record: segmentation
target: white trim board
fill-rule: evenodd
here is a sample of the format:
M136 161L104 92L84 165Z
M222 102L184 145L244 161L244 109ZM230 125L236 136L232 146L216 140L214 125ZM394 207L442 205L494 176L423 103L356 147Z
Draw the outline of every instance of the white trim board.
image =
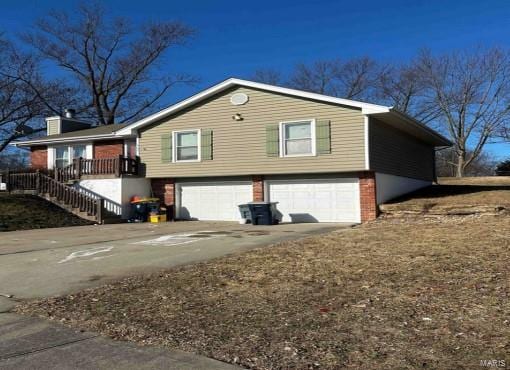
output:
M416 128L437 146L450 146L451 142L433 130L413 118L394 109L390 106L386 106L339 98L305 91L271 85L245 80L234 78L230 78L198 93L169 107L131 124L117 131L115 134L119 136L135 134L137 130L155 122L223 91L235 86L251 88L285 95L292 96L359 109L363 115L369 115L390 116L394 119L400 120L405 124Z
M133 133L133 131L145 126L169 115L207 98L217 93L234 86L241 86L263 90L278 93L295 96L357 108L361 109L364 114L389 112L391 107L384 106L345 99L328 96L299 90L276 86L245 80L234 78L230 78L182 101L158 112L125 127L117 131L117 135L128 135Z
M364 144L365 164L365 170L370 170L370 165L369 144L369 118L366 114L364 117Z

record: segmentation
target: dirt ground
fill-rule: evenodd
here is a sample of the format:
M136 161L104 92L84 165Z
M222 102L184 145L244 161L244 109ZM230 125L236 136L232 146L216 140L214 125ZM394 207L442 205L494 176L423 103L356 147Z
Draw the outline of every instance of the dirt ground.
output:
M10 231L71 226L88 225L91 223L65 211L57 206L36 196L28 195L13 195L6 193L0 193L0 231Z
M481 360L491 359L510 360L510 288L509 284L510 224L508 216L413 218L382 220L356 227L296 241L280 243L272 247L169 270L159 274L129 278L113 284L58 298L24 304L18 308L18 312L53 319L74 327L96 331L117 339L134 341L143 344L158 344L197 353L253 369L305 368L408 369L464 369L479 368Z

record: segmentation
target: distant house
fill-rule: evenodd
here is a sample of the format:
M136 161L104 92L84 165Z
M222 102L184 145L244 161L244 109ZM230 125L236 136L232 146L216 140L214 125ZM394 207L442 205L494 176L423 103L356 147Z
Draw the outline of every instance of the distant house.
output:
M48 117L48 137L16 143L18 147L31 148L32 167L43 169L64 169L72 165L80 167L79 177L73 180L80 186L91 190L108 199L113 197L125 210L122 216L126 217L129 196L154 194L173 209L174 216L179 219L218 220L239 220L238 204L254 201L275 201L283 222L362 222L375 219L377 212L377 205L390 199L429 185L435 180L435 148L452 145L447 139L412 118L389 107L338 98L238 79L229 79L133 124L85 128L86 123L67 117ZM136 172L132 162L125 162L124 158L136 161ZM80 166L78 158L85 160Z

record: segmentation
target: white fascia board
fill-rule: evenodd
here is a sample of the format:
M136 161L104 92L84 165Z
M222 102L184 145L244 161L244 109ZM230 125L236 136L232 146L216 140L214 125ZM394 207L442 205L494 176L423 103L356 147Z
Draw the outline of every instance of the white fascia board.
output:
M35 140L16 142L10 144L17 147L27 146L31 146L41 144L54 144L72 142L78 142L95 140L108 139L116 139L116 138L120 139L125 138L130 136L128 135L123 135L123 136L115 134L105 134L101 135L83 136L75 137L71 137L51 139L45 139Z
M293 89L244 80L234 78L230 78L182 101L123 128L116 132L120 135L132 134L133 131L158 120L198 102L226 89L235 86L247 87L293 96L357 108L361 109L363 113L367 112L374 113L380 113L389 112L390 107L361 102L352 100L344 99Z
M62 118L61 116L49 116L51 117L47 117L46 116L45 121L54 120Z
M391 108L388 112L404 120L409 123L433 136L441 142L445 147L449 147L454 144L448 139L434 130L427 126L423 123L408 115L399 111Z

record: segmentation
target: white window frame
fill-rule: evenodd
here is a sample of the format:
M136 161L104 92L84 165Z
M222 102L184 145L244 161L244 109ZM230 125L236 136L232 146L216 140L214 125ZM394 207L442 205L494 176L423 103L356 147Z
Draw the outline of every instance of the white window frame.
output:
M54 149L55 151L53 167L56 168L57 168L56 163L58 159L57 154L58 149L61 148L67 148L68 159L68 163L64 166L62 168L66 167L67 166L72 163L73 158L72 157L73 152L72 147L73 146L67 145L56 145Z
M188 129L190 130L185 130L173 131L172 134L172 162L175 163L187 163L200 162L201 160L201 129ZM177 157L177 135L183 133L192 133L192 132L197 134L197 155L198 153L197 159L191 160L178 160Z
M47 151L48 149L48 169L52 169L56 168L56 149L59 147L67 147L70 154L70 164L74 158L73 159L72 153L73 155L73 149L72 151L73 146L81 145L79 146L85 146L85 155L84 159L92 159L93 155L93 147L91 142L77 142L77 143L65 145L61 144L56 144L52 146L48 146Z
M287 121L283 121L279 123L279 137L280 153L280 157L299 157L316 156L316 128L315 130L316 124L316 119L297 119L295 120ZM304 123L309 122L311 126L311 149L312 149L311 153L301 154L286 154L285 145L285 125L289 124Z

